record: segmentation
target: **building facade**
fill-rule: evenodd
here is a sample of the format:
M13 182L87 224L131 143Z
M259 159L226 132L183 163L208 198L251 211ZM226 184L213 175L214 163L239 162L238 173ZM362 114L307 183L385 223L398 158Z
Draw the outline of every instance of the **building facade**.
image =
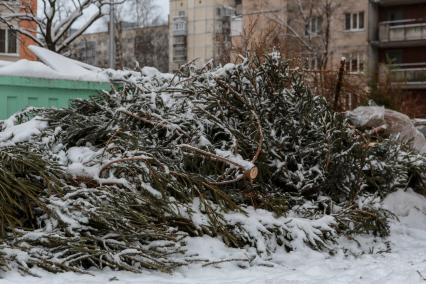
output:
M167 25L144 27L135 27L126 23L116 30L116 64L115 68L130 68L134 69L137 66L150 66L155 67L163 72L167 72L169 63L168 56L168 38L169 30ZM70 49L70 55L73 58L92 65L104 68L109 68L109 32L99 32L97 33L83 34L73 43Z
M390 77L394 84L398 84L402 88L403 92L402 108L409 116L426 118L426 0L382 0L373 2L372 11L375 34L374 34L370 43L375 52L374 58L379 78L383 78L386 75Z
M176 71L182 64L197 59L197 63L202 65L212 60L216 63L229 61L231 46L231 22L233 17L238 13L238 7L241 7L242 0L170 0L169 29L169 71Z
M27 37L18 34L7 26L5 23L0 23L0 60L5 61L16 61L20 59L36 60L35 56L28 50L28 46L35 43ZM3 15L24 11L24 9L30 9L36 13L37 9L37 0L14 0L10 1L0 0L0 16ZM22 21L16 24L25 29L34 31L34 35L37 29L36 22Z
M232 25L232 58L235 59L238 54L245 54L249 52L253 54L260 55L266 50L278 49L282 51L287 31L286 25L288 19L287 4L288 0L258 0L244 1L241 2L241 12L239 16L233 18ZM241 18L241 23L237 21Z
M273 48L278 49L290 59L297 58L303 61L303 65L309 70L338 70L343 56L346 60L345 70L363 82L362 88L366 88L372 83L377 84L388 80L402 90L401 109L411 116L426 117L426 0L242 0L238 1L212 0L170 0L170 61L169 68L173 71L183 64L197 58L202 65L210 60L219 63L236 59L238 54L259 54Z
M175 70L181 65L197 58L202 65L212 59L216 62L225 62L234 59L237 54L275 48L291 56L298 57L302 56L311 58L311 65L318 65L318 54L323 54L326 48L330 58L326 65L334 65L339 64L342 54L358 60L357 67L364 68L363 64L369 53L369 31L367 27L368 13L370 4L370 0L331 0L325 1L297 0L170 0L170 14L169 18L170 26L170 70ZM324 43L324 35L322 31L325 21L324 12L330 12L327 44ZM326 11L322 6L323 2L332 3L332 11ZM346 17L357 22L345 25ZM310 29L309 33L305 30Z

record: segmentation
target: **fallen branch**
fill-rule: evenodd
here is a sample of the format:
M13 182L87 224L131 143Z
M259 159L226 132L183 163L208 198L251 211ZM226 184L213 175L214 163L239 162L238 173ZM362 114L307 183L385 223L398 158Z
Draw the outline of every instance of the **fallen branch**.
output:
M156 159L149 157L144 157L138 156L140 157L134 157L124 158L112 161L103 166L99 172L99 176L102 176L104 172L104 171L108 170L111 166L117 163L120 163L132 161L155 161L162 165L164 167L166 166L164 165L163 165L156 160Z
M198 153L212 160L220 161L237 167L241 170L243 171L245 177L250 178L248 179L254 180L258 175L258 167L254 166L248 169L242 165L236 162L220 156L203 150L197 148L187 144L181 144L177 146L196 153ZM234 180L229 182L231 182L231 183L236 181Z
M176 129L179 133L183 135L188 136L188 134L183 131L180 127L176 126L171 126L167 121L162 119L157 116L154 117L157 117L155 118L160 120L160 122L158 122L152 121L144 117L139 116L126 110L120 109L119 108L118 112L123 113L134 118L147 124L149 124L155 127L159 126L158 127L166 129L172 129L172 130ZM154 114L150 114L153 116L154 116Z

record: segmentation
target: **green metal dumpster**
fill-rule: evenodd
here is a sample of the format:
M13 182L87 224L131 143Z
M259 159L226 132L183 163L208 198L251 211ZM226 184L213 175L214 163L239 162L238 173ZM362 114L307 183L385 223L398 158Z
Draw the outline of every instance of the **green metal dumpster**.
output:
M108 91L112 88L109 82L97 82L39 78L8 76L0 76L0 120L8 118L14 113L20 111L29 106L40 107L67 107L71 99L84 98L88 98L101 92L104 90Z

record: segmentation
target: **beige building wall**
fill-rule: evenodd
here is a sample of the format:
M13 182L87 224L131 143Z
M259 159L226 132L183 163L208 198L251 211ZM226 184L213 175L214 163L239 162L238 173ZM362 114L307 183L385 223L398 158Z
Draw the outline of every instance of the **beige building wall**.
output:
M262 52L261 50L276 48L280 50L283 48L283 40L287 31L287 4L288 0L247 0L242 2L243 29L241 35L234 38L235 48L234 52L241 53L252 52L257 53ZM238 43L241 45L238 49Z
M369 20L372 16L369 7L369 0L332 0L332 11L330 23L330 30L327 47L325 42L326 38L324 32L326 21L324 5L327 1L319 0L244 0L242 4L243 30L240 36L233 36L234 53L239 53L249 51L260 54L266 50L278 49L291 59L300 58L314 56L314 53L321 53L328 49L327 69L335 69L339 67L341 58L345 56L349 59L356 56L358 61L362 59L361 68L368 69L368 58L372 58L369 37ZM345 13L354 14L364 12L364 27L360 29L345 30ZM312 17L322 17L322 33L315 35L306 35L304 30Z
M198 59L197 62L200 65L204 64L210 60L218 57L219 55L217 43L219 34L223 32L224 26L222 20L225 12L223 8L235 9L235 0L170 0L170 13L169 17L170 27L169 43L170 59L170 70L174 70L178 69L179 65L174 58L175 52L174 48L175 40L175 35L173 27L176 21L180 18L185 18L186 24L186 62Z
M325 45L324 33L317 35L305 35L305 28L309 17L315 16L322 17L322 27L324 32L326 17L324 9L325 0L243 0L237 10L242 19L231 20L231 24L242 25L240 34L232 32L232 47L227 51L232 54L231 60L235 59L238 54L254 53L261 56L266 50L277 49L290 58L296 58L315 56L314 53L323 53L327 49L327 69L337 69L343 56L347 57L348 62L356 60L357 70L362 69L366 72L371 65L368 59L375 60L370 43L370 36L369 26L373 11L369 7L369 0L331 0L332 8L329 37ZM217 12L218 7L228 6L236 8L237 1L230 0L170 0L170 43L169 47L170 61L170 70L175 70L179 67L173 59L174 48L173 25L174 19L183 14L186 20L185 49L185 63L198 58L200 65L218 56L217 35L221 28L221 22ZM346 12L352 15L363 12L363 28L345 30ZM308 4L313 2L312 11L307 11ZM301 13L301 7L306 9Z
M366 71L368 65L367 62L369 58L369 41L368 34L369 4L369 0L357 0L355 1L337 1L341 4L336 10L332 18L331 25L330 57L329 68L335 69L339 67L340 61L343 56L348 60L350 59L347 55L359 56L365 65L363 70ZM354 14L364 12L364 29L345 31L345 14L349 13L353 15Z
M155 67L163 72L168 72L168 25L162 25L158 26L138 27L124 28L116 34L116 68L128 68L133 69L137 66L141 67L148 66ZM109 68L109 32L99 32L97 33L83 34L73 42L70 52L71 57L89 64L104 68Z
M372 16L370 7L369 0L349 0L345 1L337 0L327 1L319 0L315 2L308 0L288 0L288 35L287 39L289 52L289 55L304 58L309 61L309 68L315 69L319 66L326 69L338 70L342 57L347 58L347 71L353 73L366 73L369 67L368 60L371 59L375 60L371 53L369 24L369 20ZM305 29L310 31L310 25L315 25L314 18L321 17L320 28L321 31L317 34L306 34ZM346 28L347 14L350 18L349 24L350 28ZM331 3L330 7L326 7L325 3ZM329 17L326 16L329 11ZM352 26L355 22L355 28ZM313 62L316 60L321 62ZM325 62L325 66L321 65Z

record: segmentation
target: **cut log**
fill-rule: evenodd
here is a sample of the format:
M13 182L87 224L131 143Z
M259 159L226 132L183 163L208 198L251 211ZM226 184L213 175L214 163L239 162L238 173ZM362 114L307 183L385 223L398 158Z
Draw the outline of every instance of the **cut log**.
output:
M259 171L257 167L255 165L254 167L246 171L245 171L244 175L251 180L257 179L256 178L258 175Z

